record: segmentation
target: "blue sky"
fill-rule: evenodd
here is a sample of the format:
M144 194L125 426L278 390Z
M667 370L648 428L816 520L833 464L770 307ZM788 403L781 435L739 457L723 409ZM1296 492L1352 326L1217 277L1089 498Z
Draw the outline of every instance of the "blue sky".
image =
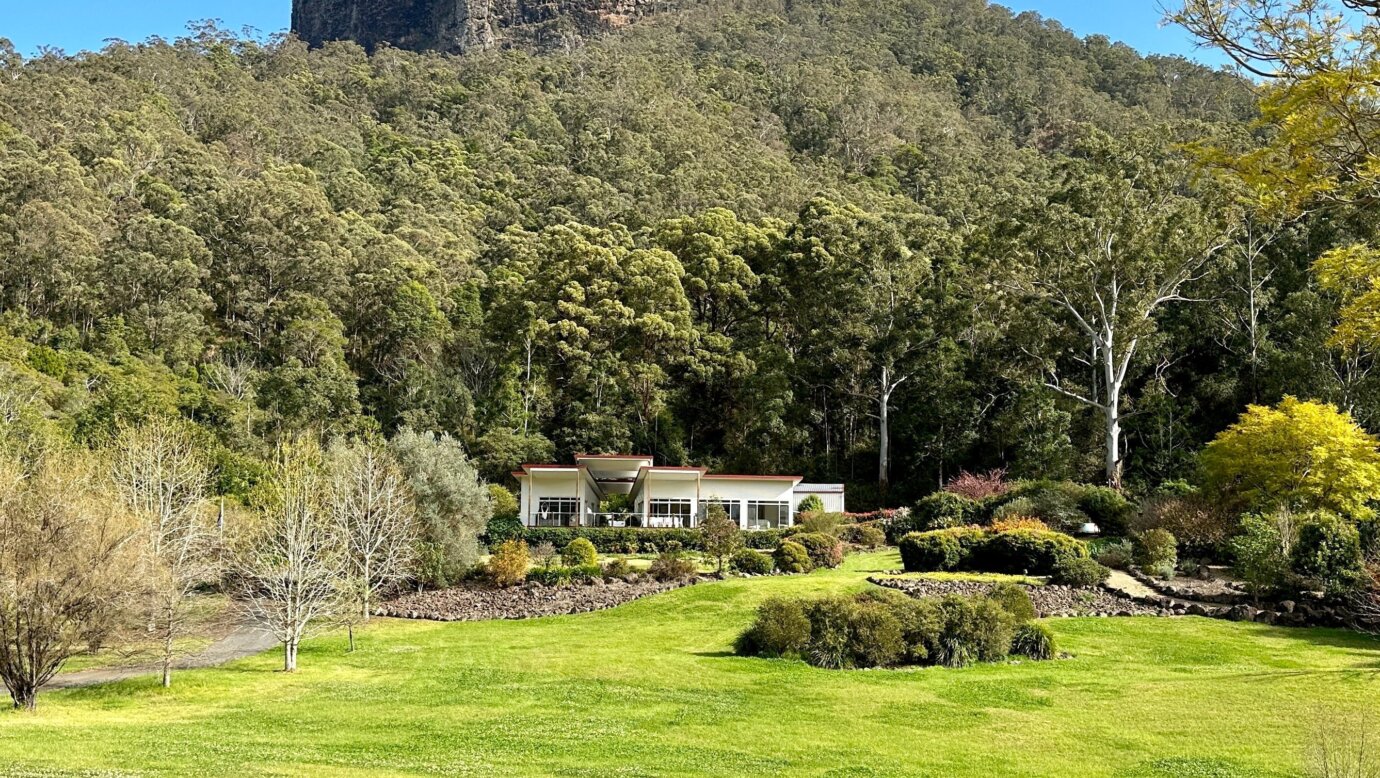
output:
M70 52L100 48L109 37L137 41L155 35L171 38L184 33L188 21L215 18L232 30L247 26L268 34L288 28L292 0L0 0L0 37L9 38L22 53L32 54L41 46L54 46ZM1008 0L1002 3L1016 11L1032 10L1057 20L1080 35L1101 34L1127 43L1144 52L1177 53L1214 64L1221 60L1211 52L1196 50L1188 36L1178 27L1161 27L1161 0Z

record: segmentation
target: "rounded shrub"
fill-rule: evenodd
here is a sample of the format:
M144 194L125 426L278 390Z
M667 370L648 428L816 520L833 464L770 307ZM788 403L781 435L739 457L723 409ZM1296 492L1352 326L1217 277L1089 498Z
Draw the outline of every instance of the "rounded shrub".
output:
M867 548L876 548L886 544L886 534L877 526L870 524L850 524L842 527L839 534L840 539L847 543Z
M1007 499L993 511L993 519L1015 516L1026 516L1040 519L1056 531L1069 532L1077 530L1091 518L1078 507L1088 487L1069 482L1055 481L1029 481L1020 483L1007 495Z
M1291 565L1295 572L1328 593L1337 594L1349 590L1361 576L1363 564L1360 533L1352 523L1332 513L1319 511L1305 517L1299 528L1298 538L1293 547Z
M775 565L777 570L789 574L808 573L814 568L806 547L792 540L781 541L773 555Z
M910 534L901 539L900 550L904 568L909 572L933 572L957 570L966 567L974 548L982 544L987 535L983 530L973 527L963 527Z
M609 578L624 578L632 574L633 570L627 560L622 557L617 557L607 562L603 568L604 577Z
M561 560L566 566L575 567L597 564L598 560L598 553L593 543L585 537L578 537L568 543L561 551Z
M822 513L826 510L821 496L811 494L802 499L797 509L797 514L802 516L813 513Z
M1105 582L1110 574L1110 570L1095 560L1086 558L1064 558L1057 563L1051 574L1051 583L1060 585L1084 588L1090 588L1098 586Z
M771 557L761 552L749 549L741 549L730 558L730 568L737 572L752 575L768 575L774 570L774 563Z
M1177 563L1177 542L1173 534L1166 530L1157 528L1144 531L1135 536L1133 559L1137 567L1147 574L1161 578L1168 579L1173 577Z
M1023 587L1014 583L1006 582L997 585L986 595L1009 613L1019 625L1034 620L1037 615L1035 607L1027 590Z
M1033 530L1015 530L989 536L983 544L975 561L976 569L1009 574L1051 575L1059 563L1066 559L1088 558L1089 554L1085 544L1070 536L1055 532L1044 532Z
M486 566L486 575L493 584L502 587L514 586L525 581L531 561L530 553L527 544L519 540L511 540L501 543L493 552Z
M900 663L909 655L902 625L892 609L883 603L856 598L849 626L849 642L852 666L861 668L890 667Z
M1239 524L1237 513L1224 509L1218 502L1201 495L1191 494L1184 496L1159 496L1145 501L1140 510L1131 520L1131 527L1136 535L1151 529L1163 529L1174 535L1179 553L1194 558L1223 558L1229 541Z
M760 606L753 624L738 637L735 647L737 653L744 656L783 657L793 658L803 656L811 638L811 623L806 615L804 603L798 600L770 598Z
M935 663L950 667L964 667L976 662L999 661L1009 655L1016 624L1012 616L997 603L986 597L967 598L952 595L943 599L940 604L944 620L940 638L931 659Z
M914 531L926 531L951 528L977 523L982 513L981 503L963 496L947 492L937 492L919 500L911 509L910 516Z
M812 567L830 569L836 568L843 562L844 550L842 542L835 536L824 533L805 533L793 537L792 540L805 548L810 558Z
M1115 535L1124 533L1134 509L1132 504L1119 492L1106 486L1084 486L1082 495L1077 500L1076 507L1100 528L1101 533Z
M1024 624L1017 628L1012 638L1011 649L1011 654L1028 658L1032 660L1043 661L1054 659L1057 655L1057 645L1052 631L1045 625L1033 622Z

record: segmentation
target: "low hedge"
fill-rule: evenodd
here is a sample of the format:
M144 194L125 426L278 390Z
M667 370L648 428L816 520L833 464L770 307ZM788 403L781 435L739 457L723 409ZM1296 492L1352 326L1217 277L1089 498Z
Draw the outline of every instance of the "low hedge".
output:
M1000 661L1012 653L1013 644L1024 617L1011 612L994 598L950 596L942 599L915 599L894 591L874 590L859 594L834 596L811 600L770 599L760 607L754 623L737 639L736 650L740 655L800 659L818 667L836 669L917 665L940 665L959 667L981 661ZM1030 634L1024 632L1021 650L1052 657L1052 643L1045 647L1031 646Z
M1015 574L1052 575L1061 564L1072 559L1087 559L1089 555L1086 545L1070 536L1059 533L1024 530L990 533L975 526L908 534L899 543L903 565L908 572L974 571Z
M901 539L899 545L904 568L913 572L939 572L963 569L973 553L975 547L986 541L987 534L984 530L974 527L957 528L911 533Z
M575 538L584 538L591 542L600 554L615 554L659 553L673 543L679 543L681 548L688 551L703 551L701 533L696 529L602 528L541 527L524 529L520 538L533 547L548 542L556 549L565 549ZM784 534L782 530L763 530L742 533L745 546L760 550L772 550L778 545Z
M759 551L748 549L741 549L732 556L729 567L734 571L751 575L766 575L772 573L775 567L775 563L772 557Z

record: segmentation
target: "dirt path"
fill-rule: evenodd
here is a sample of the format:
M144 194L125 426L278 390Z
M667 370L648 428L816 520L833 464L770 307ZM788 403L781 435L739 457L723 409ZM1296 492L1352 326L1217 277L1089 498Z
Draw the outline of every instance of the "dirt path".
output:
M215 667L240 659L256 655L277 645L275 638L261 627L251 624L242 624L197 654L179 659L175 665L176 669L180 670ZM69 689L110 683L160 672L159 666L146 664L137 666L97 669L61 674L45 686L45 690Z

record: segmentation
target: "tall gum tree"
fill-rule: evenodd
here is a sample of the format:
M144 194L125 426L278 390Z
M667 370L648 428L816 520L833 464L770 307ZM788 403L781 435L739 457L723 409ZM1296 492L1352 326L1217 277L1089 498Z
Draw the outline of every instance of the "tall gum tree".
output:
M1156 330L1156 315L1167 305L1194 300L1184 289L1204 276L1210 264L1229 242L1221 225L1215 224L1201 194L1196 197L1185 161L1164 157L1152 140L1115 141L1096 133L1085 139L1081 155L1064 161L1042 218L1028 221L1038 226L1023 260L1006 268L1005 288L1040 304L1064 330L1029 350L1045 374L1046 387L1100 414L1106 483L1114 488L1122 488L1127 388L1143 346Z

